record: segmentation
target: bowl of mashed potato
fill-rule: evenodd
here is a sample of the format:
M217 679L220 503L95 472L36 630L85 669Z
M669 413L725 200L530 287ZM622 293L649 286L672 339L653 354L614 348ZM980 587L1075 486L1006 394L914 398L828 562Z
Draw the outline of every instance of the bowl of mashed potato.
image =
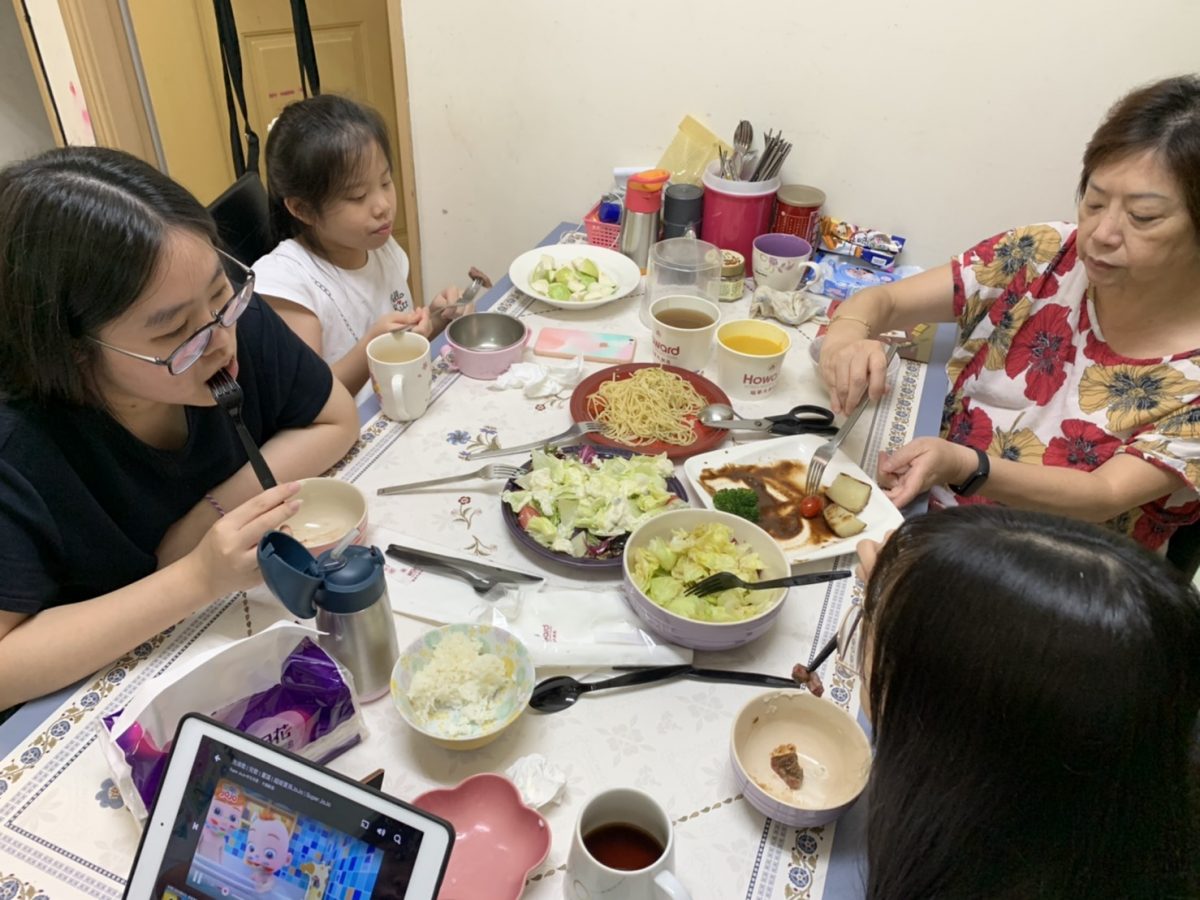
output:
M535 670L527 648L517 637L502 628L480 624L452 624L431 629L402 651L391 676L391 695L400 714L412 728L446 749L473 750L495 740L518 719L527 705L533 689Z

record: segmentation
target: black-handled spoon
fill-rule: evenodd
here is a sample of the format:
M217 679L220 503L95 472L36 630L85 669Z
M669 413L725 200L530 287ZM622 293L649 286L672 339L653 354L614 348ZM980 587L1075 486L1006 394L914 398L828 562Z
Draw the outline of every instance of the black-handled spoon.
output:
M646 669L586 684L570 676L555 676L544 680L534 687L529 702L530 708L543 713L557 712L572 706L581 695L595 690L640 685L682 676L692 669L692 665L678 665Z

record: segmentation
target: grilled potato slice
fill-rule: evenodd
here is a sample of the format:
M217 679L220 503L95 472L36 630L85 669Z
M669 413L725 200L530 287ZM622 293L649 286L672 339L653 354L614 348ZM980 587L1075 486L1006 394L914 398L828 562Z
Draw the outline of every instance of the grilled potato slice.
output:
M837 476L825 492L828 498L835 504L852 513L857 513L862 511L868 503L872 489L872 484L854 478L843 473Z
M865 530L866 524L850 511L835 503L828 503L822 513L826 523L837 536L843 538L851 537Z

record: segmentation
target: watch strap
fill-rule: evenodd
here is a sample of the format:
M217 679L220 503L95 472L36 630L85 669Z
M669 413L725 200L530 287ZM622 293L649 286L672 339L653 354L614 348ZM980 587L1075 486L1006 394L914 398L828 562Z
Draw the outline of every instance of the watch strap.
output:
M990 472L990 459L985 452L976 448L972 448L978 456L978 464L975 471L959 484L949 484L948 486L955 495L966 497L976 493L988 479Z

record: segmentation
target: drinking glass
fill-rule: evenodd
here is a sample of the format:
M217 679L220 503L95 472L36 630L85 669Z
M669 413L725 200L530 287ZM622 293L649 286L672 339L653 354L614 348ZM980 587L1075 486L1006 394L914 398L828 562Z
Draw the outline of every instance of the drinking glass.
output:
M646 328L654 327L649 306L664 296L696 296L710 301L714 307L714 315L719 317L719 311L722 259L721 251L713 244L690 237L678 237L660 241L653 245L650 252L646 280L646 286L640 310L641 321Z

